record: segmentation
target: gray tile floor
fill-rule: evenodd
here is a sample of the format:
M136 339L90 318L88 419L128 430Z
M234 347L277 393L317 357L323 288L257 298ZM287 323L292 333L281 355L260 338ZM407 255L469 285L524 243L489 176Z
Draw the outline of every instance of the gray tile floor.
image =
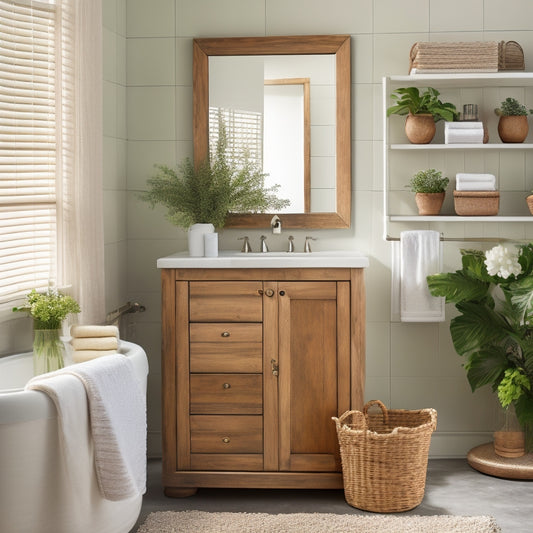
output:
M505 533L529 533L533 531L533 482L501 479L482 474L472 469L465 460L457 459L429 460L424 501L419 506L405 514L426 515L444 514L461 515L492 515ZM150 512L169 510L177 511L190 510L241 512L289 513L302 512L347 513L366 514L365 512L353 508L345 502L342 490L276 490L232 489L200 489L197 494L189 498L175 499L165 497L161 485L161 460L150 460L148 464L148 488L138 522L131 533L134 533Z

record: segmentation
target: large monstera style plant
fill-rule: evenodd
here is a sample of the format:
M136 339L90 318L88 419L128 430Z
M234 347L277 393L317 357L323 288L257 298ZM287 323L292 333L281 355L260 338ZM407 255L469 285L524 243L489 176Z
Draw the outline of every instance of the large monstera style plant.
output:
M464 365L472 391L486 385L491 385L503 407L514 405L519 422L526 431L526 447L531 451L533 447L533 360L533 244L520 245L515 252L499 245L486 252L474 250L462 250L462 268L456 272L431 275L427 279L429 289L432 295L445 297L447 302L453 303L460 314L451 320L450 329L452 339L456 352L465 358Z

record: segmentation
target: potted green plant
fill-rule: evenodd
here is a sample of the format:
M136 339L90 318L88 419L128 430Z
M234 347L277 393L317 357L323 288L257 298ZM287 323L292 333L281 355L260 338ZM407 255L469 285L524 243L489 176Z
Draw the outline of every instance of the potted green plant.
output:
M387 117L393 114L402 115L407 115L406 119L405 130L407 136L410 142L416 144L427 144L433 139L436 130L435 123L440 120L453 121L458 117L455 105L451 103L444 103L438 98L440 94L438 90L429 87L422 92L416 87L408 87L406 88L398 88L390 96L396 103L387 109Z
M501 245L496 246L486 252L475 250L462 250L462 268L455 272L434 274L426 278L431 295L445 297L447 302L454 303L459 314L450 321L450 331L454 347L457 353L465 358L464 365L472 391L486 385L491 385L504 409L512 405L526 436L525 451L531 451L533 447L533 343L533 243L519 245L516 252Z
M498 128L498 133L503 143L521 143L526 139L529 130L528 121L528 114L533 113L533 109L528 109L514 98L508 97L502 102L500 107L494 110L499 117Z
M220 132L216 150L212 158L195 167L192 161L187 157L176 170L164 165L156 165L158 173L147 180L148 190L140 195L141 199L147 202L153 207L159 203L167 209L166 218L174 225L188 229L189 245L189 253L193 256L204 256L203 238L204 234L224 226L229 213L234 212L242 213L265 212L271 210L278 210L290 204L289 200L277 198L275 194L280 185L265 187L265 174L245 156L238 158L228 158L225 153L227 143L223 126Z
M442 172L435 169L421 170L412 176L408 185L413 193L415 191L415 199L420 215L438 215L445 198L445 192L450 179L446 177L442 177Z
M33 362L35 375L59 369L64 366L64 345L60 338L62 324L67 315L79 313L80 309L79 304L70 296L64 294L52 288L48 288L46 292L37 292L34 288L27 296L24 306L12 308L14 312L25 312L33 318L34 339L33 346Z

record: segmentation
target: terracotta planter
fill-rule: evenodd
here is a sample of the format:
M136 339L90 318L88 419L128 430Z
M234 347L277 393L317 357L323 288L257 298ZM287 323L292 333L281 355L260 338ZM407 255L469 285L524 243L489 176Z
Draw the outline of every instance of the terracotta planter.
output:
M496 431L494 434L494 451L498 456L511 458L522 457L525 453L525 436L523 431Z
M498 126L498 133L503 143L522 143L527 137L529 129L527 116L500 116Z
M533 216L533 194L527 197L526 200L530 212Z
M419 211L419 215L438 215L443 204L445 197L445 192L439 193L415 193L415 200Z
M405 132L407 137L410 142L414 144L429 144L434 137L436 130L435 122L431 114L420 114L414 115L410 114L406 117Z

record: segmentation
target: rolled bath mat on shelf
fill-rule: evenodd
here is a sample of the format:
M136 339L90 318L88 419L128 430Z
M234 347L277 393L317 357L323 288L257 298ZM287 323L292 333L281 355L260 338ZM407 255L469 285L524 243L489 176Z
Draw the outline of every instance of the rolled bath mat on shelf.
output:
M72 338L71 343L73 350L72 357L73 363L78 363L88 361L100 357L117 353L119 340L119 329L115 326L81 325L71 327L71 334Z

